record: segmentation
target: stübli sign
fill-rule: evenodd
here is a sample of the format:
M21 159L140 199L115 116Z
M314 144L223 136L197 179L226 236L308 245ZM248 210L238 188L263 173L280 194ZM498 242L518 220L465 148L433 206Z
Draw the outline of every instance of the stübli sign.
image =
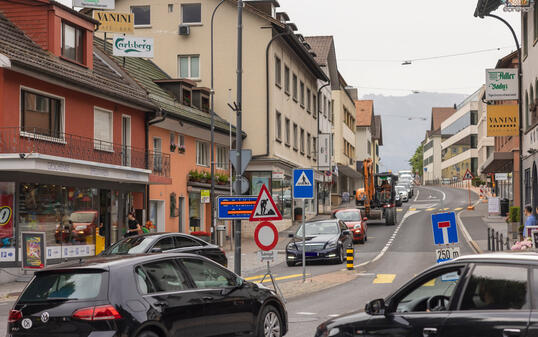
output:
M127 33L134 33L134 14L113 12L105 11L93 11L93 18L100 22L99 31L104 32Z
M114 9L115 7L115 0L74 0L73 2L73 6L76 7L92 8L101 9Z
M146 38L130 36L116 35L113 40L113 56L132 57L143 57L152 58L154 55L154 42L153 38Z
M519 124L518 113L519 112L517 103L512 105L487 105L487 137L498 136L513 136L518 135Z
M517 69L486 69L486 100L518 100L518 80Z

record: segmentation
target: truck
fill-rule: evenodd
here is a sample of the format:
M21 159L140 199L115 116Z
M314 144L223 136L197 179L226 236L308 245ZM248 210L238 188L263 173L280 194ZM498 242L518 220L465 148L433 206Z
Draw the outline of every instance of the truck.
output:
M395 187L398 181L398 176L389 171L375 174L373 172L373 164L371 159L363 160L362 168L364 179L364 187L353 192L356 205L368 219L384 219L387 225L395 225L397 221L396 218L396 192Z

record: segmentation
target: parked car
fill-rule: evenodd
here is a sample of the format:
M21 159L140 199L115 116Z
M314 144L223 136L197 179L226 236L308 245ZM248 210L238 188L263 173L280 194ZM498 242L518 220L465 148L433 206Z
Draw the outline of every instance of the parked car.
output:
M281 298L273 291L265 287L246 281L225 268L201 256L190 254L150 254L144 255L94 257L89 259L64 263L35 273L34 277L18 299L9 314L7 331L9 336L114 336L137 337L201 336L283 336L288 330L287 312Z
M398 181L398 185L405 187L406 190L408 194L408 199L413 197L413 186L412 186L410 181L405 181L406 180L402 181Z
M497 254L469 255L436 265L421 273L385 299L376 299L367 304L364 312L355 312L326 321L317 328L316 336L356 336L359 330L363 336L436 336L442 337L459 336L538 336L538 314L534 309L538 300L538 284L535 280L538 275L538 254L502 253Z
M403 185L397 185L395 188L397 193L400 195L402 202L408 202L409 200L409 196L406 187Z
M363 217L360 209L352 209L344 209L336 210L332 212L332 217L343 221L351 232L353 236L353 243L365 243L367 240L367 218Z
M98 212L95 210L89 210L87 211L74 211L66 220L67 223L61 223L57 224L55 232L55 239L56 243L76 241L81 242L85 242L87 237L94 237L97 226L97 222Z
M305 240L305 256L307 261L332 261L343 264L346 259L346 249L352 246L352 236L351 232L343 221L335 219L304 223L304 227L306 231ZM291 240L286 247L286 260L288 266L292 266L302 261L303 241L303 225L301 225Z
M167 253L191 253L204 256L224 266L227 266L227 258L223 249L216 245L211 244L200 239L194 236L180 233L150 233L146 234L124 238L100 253L101 256L120 255L147 253L158 253L162 252Z
M402 206L403 203L400 195L398 194L396 194L394 200L395 198L395 203L396 207L398 207Z

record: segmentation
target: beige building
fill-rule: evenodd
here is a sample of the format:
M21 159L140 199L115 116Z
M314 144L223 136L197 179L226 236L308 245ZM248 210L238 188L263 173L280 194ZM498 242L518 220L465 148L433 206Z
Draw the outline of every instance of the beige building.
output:
M327 77L315 60L302 36L294 33L295 25L288 22L289 18L285 13L277 13L278 1L264 1L256 4L246 4L243 19L243 130L247 135L243 143L244 149L252 149L253 159L248 166L246 175L251 183L248 193L256 195L263 184L268 185L286 220L280 225L287 226L294 213L294 202L291 198L292 172L294 168L316 168L318 126L317 105L318 80L327 81ZM172 77L185 78L195 81L199 87L210 87L210 22L213 11L219 0L184 1L151 0L116 0L116 11L135 13L135 36L154 38L155 54L153 61ZM216 11L214 37L215 111L222 117L235 123L235 115L228 106L234 102L236 95L236 83L237 9L235 1L227 1ZM315 214L317 210L316 200L307 203L307 214ZM316 183L322 183L323 176L319 172L316 176ZM270 43L274 36L282 33L286 34Z
M449 117L456 111L455 108L443 107L434 107L432 109L430 130L426 131L426 137L423 143L423 166L424 170L423 175L423 184L440 184L442 176L441 163L441 155L442 149L441 145L442 141L448 137L443 138L441 131L441 123Z

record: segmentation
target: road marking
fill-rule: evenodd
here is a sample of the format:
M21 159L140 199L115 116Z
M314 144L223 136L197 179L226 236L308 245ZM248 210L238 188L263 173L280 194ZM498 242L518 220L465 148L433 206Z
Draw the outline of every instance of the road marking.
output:
M436 209L434 208L430 208L426 209L426 211L433 211Z
M438 210L442 211L446 211L450 209L448 208L443 208Z
M436 279L435 278L431 280L424 284L422 285L426 287L431 287L435 286Z
M253 276L245 278L245 280L250 281L263 278L264 275L256 275L258 276Z
M377 274L377 277L373 281L374 284L385 284L392 283L394 280L396 276L396 274Z
M335 317L339 317L341 315L339 314L332 314L328 315L328 317L335 318Z
M458 208L453 209L456 211L458 211L464 209L460 207Z
M275 281L284 280L295 278L302 277L302 274L295 274L291 275L274 278ZM271 282L271 280L270 278L266 278L262 283ZM310 276L312 274L306 274L306 276Z
M409 211L415 211L418 209L414 208L409 208Z
M415 201L417 201L418 197L420 193L420 190L417 189L417 194L414 200Z
M298 312L295 314L300 315L317 315L316 313L308 312Z
M445 192L444 192L441 190L439 190L434 188L430 188L422 187L422 186L420 187L427 190L431 190L441 193L443 196L442 200L446 200L446 196Z
M397 212L401 212L404 210L402 208L398 208L397 211Z

